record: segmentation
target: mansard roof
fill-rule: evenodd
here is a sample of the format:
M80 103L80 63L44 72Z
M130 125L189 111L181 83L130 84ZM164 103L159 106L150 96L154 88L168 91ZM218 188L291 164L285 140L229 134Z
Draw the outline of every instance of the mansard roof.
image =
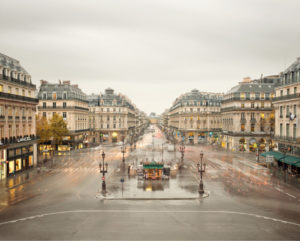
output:
M29 74L21 65L19 61L15 59L5 55L1 53L0 54L0 65L4 68L6 68L26 75L30 75Z

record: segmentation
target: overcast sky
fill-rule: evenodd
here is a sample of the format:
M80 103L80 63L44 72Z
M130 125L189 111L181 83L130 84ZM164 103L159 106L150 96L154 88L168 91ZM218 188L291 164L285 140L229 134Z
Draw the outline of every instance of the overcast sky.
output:
M259 78L261 74L266 75L277 74L282 71L300 56L300 0L209 0L205 1L197 0L135 0L93 0L71 1L56 0L0 0L0 52L19 60L23 66L32 76L34 82L39 85L40 78L56 83L59 79L69 80L80 87L86 94L103 92L105 88L110 87L128 96L139 108L147 113L154 112L159 114L165 109L171 106L176 97L195 88L201 91L226 92L245 77Z

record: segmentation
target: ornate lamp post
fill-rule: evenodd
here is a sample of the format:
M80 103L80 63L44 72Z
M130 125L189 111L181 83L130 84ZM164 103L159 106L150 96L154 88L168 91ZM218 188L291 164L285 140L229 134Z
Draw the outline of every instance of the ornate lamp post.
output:
M184 158L185 146L183 142L184 141L182 141L179 148L180 148L181 156L181 163L183 163Z
M105 192L106 190L105 176L105 172L106 174L108 169L108 165L107 161L104 165L105 154L103 150L102 155L102 163L101 165L101 160L99 164L100 173L102 173L102 191Z
M198 166L198 171L200 174L200 180L199 189L199 193L202 194L204 193L204 187L202 178L203 174L204 171L205 173L205 164L203 169L203 155L204 155L202 151L201 150L200 157L200 164L198 161L197 168Z
M123 138L122 144L121 151L123 153L123 157L122 160L124 164L125 162L125 158L126 148L124 144L124 140Z

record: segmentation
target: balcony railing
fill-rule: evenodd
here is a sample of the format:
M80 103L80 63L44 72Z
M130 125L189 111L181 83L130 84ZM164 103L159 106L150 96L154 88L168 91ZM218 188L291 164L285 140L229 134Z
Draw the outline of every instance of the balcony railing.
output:
M283 136L277 135L273 137L275 138L273 139L285 141L294 142L298 141L299 143L300 139L300 138L299 138L292 136Z
M300 93L295 93L297 94L292 94L281 96L280 96L273 98L273 102L278 101L284 100L288 100L298 98L300 98Z
M37 88L35 87L37 86L31 83L28 83L24 81L19 80L8 76L3 76L5 75L0 74L0 79L7 81L10 81L14 83L26 86L33 88Z
M38 106L39 111L40 110L47 109L64 109L69 110L73 109L89 111L89 109L87 108L76 106L54 106L56 107L50 106Z
M19 100L23 101L30 102L38 103L38 99L24 96L17 95L1 92L0 93L0 98L4 98L12 100Z
M243 107L245 108L239 107L234 106L232 107L221 108L221 112L237 111L272 111L273 109L274 108L268 107L254 107L256 108Z

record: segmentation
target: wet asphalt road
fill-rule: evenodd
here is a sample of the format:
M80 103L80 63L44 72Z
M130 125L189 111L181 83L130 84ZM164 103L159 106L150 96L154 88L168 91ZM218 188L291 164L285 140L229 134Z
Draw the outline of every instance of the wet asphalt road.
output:
M137 149L131 152L127 149L125 166L121 163L122 156L119 146L108 146L82 150L58 157L44 167L40 174L35 171L17 176L1 183L0 194L0 240L43 240L47 239L62 240L202 240L212 239L219 240L237 239L252 240L300 240L300 192L296 187L286 184L279 179L272 176L269 170L255 163L254 156L228 153L210 146L187 146L183 167L178 171L180 152L174 153L171 146L164 144L164 151L162 156L161 144L167 142L157 128L155 133L147 133L137 144ZM172 166L171 179L162 181L138 181L132 170L129 176L127 165L135 165L146 159L162 160ZM204 160L207 165L204 180L205 191L208 197L200 198L198 192L199 176L196 167L200 150L204 151ZM102 148L105 152L108 164L107 183L107 192L104 196L101 192L101 178L98 165ZM122 191L121 177L125 180Z

